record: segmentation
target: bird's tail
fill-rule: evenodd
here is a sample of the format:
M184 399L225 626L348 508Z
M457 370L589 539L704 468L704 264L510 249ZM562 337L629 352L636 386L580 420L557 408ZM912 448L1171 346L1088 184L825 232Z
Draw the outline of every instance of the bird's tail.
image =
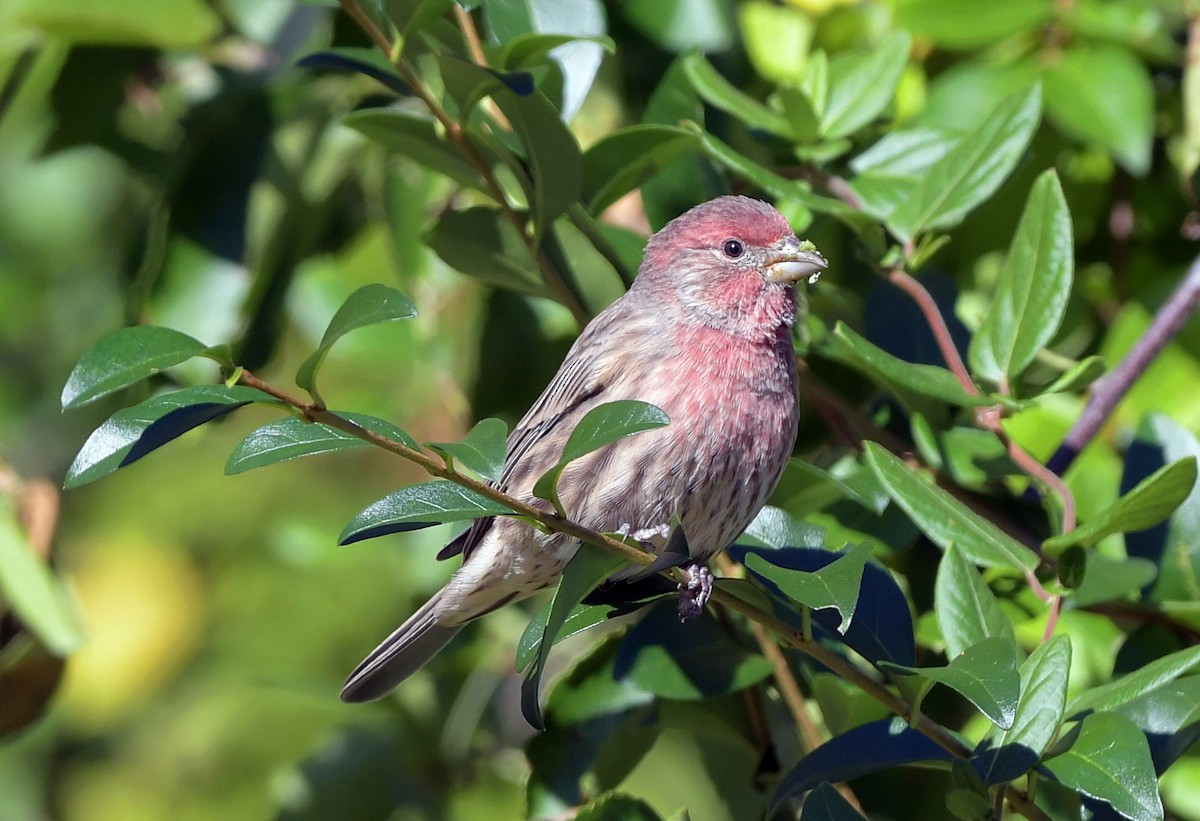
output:
M349 676L341 692L343 702L361 702L382 698L404 680L423 666L459 632L460 626L445 626L437 623L434 613L442 593L434 596L370 653Z

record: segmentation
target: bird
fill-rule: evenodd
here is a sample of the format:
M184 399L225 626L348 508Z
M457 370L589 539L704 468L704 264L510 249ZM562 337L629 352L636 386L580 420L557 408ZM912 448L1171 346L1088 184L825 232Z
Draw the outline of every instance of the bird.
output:
M641 265L630 289L586 324L553 379L510 434L498 489L549 511L551 505L532 494L535 482L558 461L569 434L589 410L614 400L631 399L653 404L666 412L668 425L621 439L568 464L558 481L559 498L568 518L597 531L632 533L667 562L668 532L678 533L689 563L698 569L742 534L777 485L794 448L799 414L792 329L797 317L796 284L825 270L827 260L808 243L799 241L784 216L766 202L745 196L722 196L692 207L649 238ZM343 702L380 699L426 663L470 621L555 584L581 543L565 534L543 532L514 517L497 516L478 519L438 554L439 559L461 554L463 562L447 583L359 664L340 691Z

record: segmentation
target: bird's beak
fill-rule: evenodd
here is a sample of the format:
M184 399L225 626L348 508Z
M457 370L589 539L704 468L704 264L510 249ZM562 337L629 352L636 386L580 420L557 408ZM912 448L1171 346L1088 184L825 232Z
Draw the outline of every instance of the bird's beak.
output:
M772 249L765 267L766 278L772 282L790 284L806 277L817 275L828 267L828 263L809 241L802 242L793 237L789 237Z

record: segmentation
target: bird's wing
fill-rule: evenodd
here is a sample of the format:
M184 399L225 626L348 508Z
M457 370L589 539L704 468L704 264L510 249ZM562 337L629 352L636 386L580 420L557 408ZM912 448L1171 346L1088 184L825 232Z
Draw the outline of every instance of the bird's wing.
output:
M533 447L558 428L564 420L580 417L601 400L617 362L606 353L611 350L611 322L605 321L607 311L592 321L572 347L559 371L508 437L505 465L499 481L493 485L506 492L511 491L515 473L525 465L525 459ZM494 516L475 520L467 530L444 547L438 554L437 559L446 559L461 553L465 561L474 547L481 541L494 521ZM543 469L549 469L553 464L546 464Z

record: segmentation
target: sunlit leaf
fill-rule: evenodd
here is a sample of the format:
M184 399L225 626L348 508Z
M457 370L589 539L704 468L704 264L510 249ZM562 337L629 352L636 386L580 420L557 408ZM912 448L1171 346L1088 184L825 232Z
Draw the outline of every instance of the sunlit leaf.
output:
M863 569L870 554L870 548L861 545L852 548L830 564L815 572L806 573L779 567L769 562L769 555L750 553L745 556L746 567L755 574L771 580L789 597L813 609L835 608L840 616L839 632L844 634L850 626L859 598Z
M226 464L225 471L229 475L301 457L367 446L369 442L333 427L296 417L290 417L259 428L247 436L234 450ZM417 444L401 429L384 420L364 414L340 413L339 415L366 429L414 448Z
M834 57L829 64L829 81L828 96L821 119L820 128L823 138L836 138L851 134L877 117L891 100L908 58L912 40L906 32L895 32L869 50L857 53L843 52Z
M81 406L120 389L148 378L168 368L205 353L206 346L194 338L169 328L150 326L134 326L116 330L105 335L82 356L70 374L61 394L61 404L64 410Z
M338 537L338 544L349 544L378 536L424 528L432 525L496 515L511 514L512 509L448 480L435 480L399 489L367 507L350 522Z
M1009 637L992 636L968 648L943 667L906 667L885 662L882 667L908 675L920 676L950 687L969 700L994 723L1003 729L1011 729L1016 713L1020 690L1020 677L1017 671L1015 642Z
M15 510L5 495L0 492L0 599L54 655L61 657L66 656L85 642L84 632L67 590L45 561L38 557L19 523Z
M1085 718L1076 731L1065 739L1070 745L1067 751L1050 759L1043 764L1060 782L1084 794L1111 804L1122 815L1134 821L1161 821L1164 816L1157 781L1146 738L1138 727L1126 717L1112 712L1099 712Z
M951 543L938 566L934 595L934 609L947 649L947 657L957 657L970 647L988 638L995 637L1003 638L1015 648L1016 644L1012 625L988 586L980 575L963 557L958 547Z

